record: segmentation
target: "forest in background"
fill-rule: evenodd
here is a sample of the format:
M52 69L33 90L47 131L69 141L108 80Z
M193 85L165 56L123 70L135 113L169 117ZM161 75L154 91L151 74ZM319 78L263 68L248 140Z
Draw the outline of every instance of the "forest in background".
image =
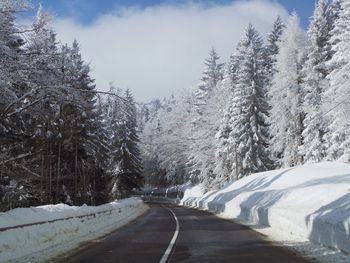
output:
M254 173L284 167L291 167L311 162L330 161L350 162L350 103L350 0L318 0L307 33L301 28L298 15L294 12L285 23L278 17L265 41L253 25L249 25L239 43L226 63L221 63L215 48L210 51L201 80L201 83L195 91L188 91L180 96L154 102L143 106L140 120L142 129L140 146L144 169L144 176L148 184L161 186L181 184L190 180L193 184L202 183L206 190L217 189L229 183Z
M350 156L349 112L350 62L350 2L346 0L319 0L307 32L300 27L298 15L293 13L287 21L277 18L269 35L265 38L250 24L226 63L222 63L214 48L209 53L198 89L184 91L182 95L148 103L136 103L130 91L112 87L109 92L99 92L91 78L89 65L83 61L77 40L70 45L58 42L54 31L50 27L50 17L40 8L30 27L17 24L18 15L29 10L27 0L5 0L0 2L0 84L1 88L0 107L0 210L6 210L10 208L61 202L77 205L86 204L97 205L112 199L128 196L133 189L142 187L144 182L150 186L165 186L182 184L191 180L192 184L202 183L206 190L216 189L250 174L282 167L290 167L310 162L335 161L349 162Z
M19 15L30 10L28 1L22 0L0 1L0 167L0 211L20 207L62 202L73 205L89 204L94 205L104 203L112 199L128 196L133 188L140 188L143 184L139 155L136 113L136 104L130 91L111 88L110 92L97 92L94 81L90 76L90 67L82 59L77 41L69 45L60 43L56 38L56 34L49 26L51 18L40 7L34 20L30 26L22 26L16 23Z

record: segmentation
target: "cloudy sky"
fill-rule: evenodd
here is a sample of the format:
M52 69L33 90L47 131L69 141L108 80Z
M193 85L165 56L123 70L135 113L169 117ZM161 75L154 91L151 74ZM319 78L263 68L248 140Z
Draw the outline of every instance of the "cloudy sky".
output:
M56 30L59 39L64 43L71 42L76 38L80 44L83 56L90 65L99 90L107 90L110 82L120 87L131 89L137 100L144 101L164 97L183 89L197 87L203 69L203 62L212 46L216 49L224 62L234 50L235 46L250 22L264 35L269 31L274 20L279 15L283 18L287 18L288 14L294 10L299 13L304 28L306 28L314 6L315 0L246 0L191 1L183 0L178 1L150 0L139 1L131 0L32 0L34 8L40 1L44 8L56 17L51 26Z

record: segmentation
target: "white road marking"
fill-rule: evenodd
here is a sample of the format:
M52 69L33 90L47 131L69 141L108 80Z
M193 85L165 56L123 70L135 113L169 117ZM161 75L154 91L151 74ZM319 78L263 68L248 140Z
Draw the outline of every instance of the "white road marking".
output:
M172 214L176 222L176 229L174 234L171 240L167 249L164 254L159 263L166 263L167 260L170 255L174 245L175 245L179 232L180 229L179 222L174 212L169 208L167 208Z

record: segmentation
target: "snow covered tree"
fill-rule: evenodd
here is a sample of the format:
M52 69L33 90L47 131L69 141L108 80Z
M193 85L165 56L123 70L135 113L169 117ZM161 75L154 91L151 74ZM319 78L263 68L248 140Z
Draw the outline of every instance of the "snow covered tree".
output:
M161 165L161 161L165 156L160 153L162 148L164 147L164 144L160 142L163 136L162 127L162 122L161 118L164 106L158 98L148 103L140 103L139 111L138 116L138 127L140 131L140 141L139 146L140 150L144 177L146 186L148 185L162 187L169 185L168 179L165 168Z
M16 23L17 14L26 9L26 0L0 1L0 87L1 91L0 106L0 189L1 209L7 209L17 206L25 206L59 202L79 204L84 203L96 204L107 201L106 190L107 182L106 177L109 160L108 130L105 124L103 105L96 95L95 84L90 75L90 68L83 60L76 40L71 46L57 44L55 32L48 26L49 19L40 6L35 20L31 26L19 27Z
M122 196L128 195L134 188L139 189L143 185L144 181L142 174L142 170L140 156L140 151L138 145L139 140L137 128L136 111L135 103L132 95L129 90L126 90L123 100L122 110L123 114L117 129L118 131L119 143L116 154L119 161L117 174L116 175L116 179L117 195Z
M109 169L111 173L117 176L117 171L119 171L119 166L120 156L119 156L121 136L120 128L124 117L124 112L123 105L124 103L123 92L120 88L116 89L112 84L108 92L116 95L108 95L106 99L105 106L105 115L109 141L111 147L110 152Z
M159 138L157 138L157 144L161 147L158 147L159 151L159 157L162 170L165 170L167 181L171 184L180 184L187 180L189 172L188 161L190 154L190 148L193 141L188 135L190 131L190 114L193 110L193 104L188 104L187 98L192 95L185 94L183 97L164 101L163 105L164 109L159 113L159 123L157 127Z
M58 199L58 191L54 191L52 182L53 178L49 162L55 158L49 158L50 152L49 148L52 147L52 143L54 132L58 135L57 124L58 120L56 99L63 95L61 91L55 87L60 84L62 79L58 78L57 64L60 54L55 34L49 27L50 17L44 13L40 5L37 16L27 36L26 50L28 62L29 72L27 82L31 89L26 95L25 99L28 104L34 104L23 113L30 115L29 121L30 125L26 128L26 132L31 138L27 140L27 147L36 153L36 158L32 158L29 169L40 174L40 182L36 182L37 179L31 180L31 184L39 184L39 192L35 188L35 193L41 201L46 200L52 201L52 197L51 193L55 192L55 198ZM36 172L32 167L40 167ZM59 185L57 179L56 186Z
M348 102L350 98L349 90L350 84L350 1L346 0L340 0L335 3L339 4L338 17L335 23L334 28L331 33L332 51L335 53L329 63L331 71L329 75L330 87L326 95L326 97L329 102L328 106L331 110L330 114L331 120L328 137L329 146L327 151L328 159L333 160L339 159L348 162L350 159L350 129L349 114L350 110Z
M231 125L231 119L235 114L239 114L239 106L235 103L230 103L226 106L226 112L222 113L222 119L219 131L216 136L217 141L216 162L216 166L215 170L218 175L217 182L224 183L238 179L239 174L237 168L238 168L241 156L238 157L237 144L232 136L235 128ZM265 83L263 85L266 92L270 85L271 79L275 72L276 56L279 51L279 43L282 32L285 27L280 17L278 17L274 23L273 28L267 39L267 44L265 48L263 48L262 53L263 58L262 60L266 78L264 78ZM240 64L241 57L238 50L230 58L225 74L223 84L223 88L234 94L237 83L237 75Z
M238 165L237 146L232 136L233 128L231 124L231 117L233 116L236 105L231 103L232 98L236 84L238 65L239 67L239 58L237 50L233 55L230 56L230 60L227 64L222 85L222 89L225 91L224 96L227 100L222 107L221 115L219 118L219 127L215 139L216 137L215 170L217 176L215 184L219 187L224 185L224 184L238 179L238 172L236 168Z
M193 141L190 136L192 125L191 115L195 108L195 96L193 92L188 92L178 97L173 97L163 100L160 107L155 105L158 109L156 115L151 118L149 122L147 122L141 135L142 141L140 145L144 167L144 171L146 183L150 184L156 181L155 185L172 185L186 183L190 178L190 167L188 163L190 157L190 148Z
M262 39L252 25L249 25L243 38L238 45L236 57L237 55L238 66L235 73L234 87L232 89L232 94L227 114L229 117L228 121L230 129L229 142L234 144L235 150L235 157L239 158L236 167L238 177L246 176L252 173L266 170L272 167L268 149L269 136L269 126L267 121L269 107L267 101L265 82L264 65L263 61L264 53Z
M206 67L201 80L202 82L195 93L195 107L191 117L192 121L191 127L192 131L189 163L193 180L206 181L206 185L215 178L214 171L214 167L215 147L214 143L215 139L215 134L217 130L217 115L220 105L217 100L219 99L218 94L221 88L220 84L223 78L223 63L219 63L220 58L214 49L211 49L209 53L209 58L205 60L205 65Z
M160 153L162 145L158 143L160 138L162 137L162 130L160 121L158 117L156 117L145 123L144 128L140 136L140 149L143 169L143 173L145 180L145 184L154 186L163 187L168 185L168 179L166 176L166 170L161 164L161 159Z
M73 103L68 107L69 115L74 119L69 119L72 131L72 144L75 148L75 161L77 157L80 167L73 170L81 169L79 181L77 183L77 173L75 170L75 187L80 193L82 202L86 202L87 198L91 199L92 187L92 179L90 171L100 168L105 168L103 159L97 157L106 155L107 147L103 136L103 132L100 128L100 123L99 117L96 112L96 97L94 80L90 76L90 67L83 60L80 53L80 49L77 41L74 41L71 48L68 51L68 63L66 67L67 74L66 75L70 84ZM80 186L76 185L80 182ZM66 106L70 105L67 102ZM67 100L67 94L65 99Z
M206 105L206 102L211 94L211 92L215 89L217 84L222 80L223 76L223 68L224 64L219 62L220 58L214 48L212 48L209 53L209 58L205 60L205 65L206 67L203 73L201 80L202 83L199 85L198 89L195 94L196 94L196 100L195 104L197 113L201 114L202 107Z
M302 87L302 66L305 59L305 46L307 46L306 36L299 25L299 17L294 13L289 19L286 27L281 37L281 41L279 45L279 53L276 57L277 61L276 66L277 71L274 75L270 92L271 100L271 128L273 137L272 141L271 150L282 166L292 166L303 163L303 156L300 152L300 148L303 144L302 131L303 133L303 123L305 115L302 107L303 103L303 98L305 93Z
M324 115L324 104L325 94L330 86L327 77L329 73L329 68L326 63L331 59L332 55L330 38L334 25L334 10L327 0L320 0L317 5L308 31L309 45L307 58L303 69L304 73L304 80L303 89L306 94L303 104L304 110L306 114L304 122L304 129L302 135L304 139L303 152L305 162L319 162L325 158L327 146L325 140L325 136L327 132L328 128L327 120Z
M0 109L0 132L7 136L12 137L11 134L17 134L20 132L22 123L19 118L10 120L16 111L20 112L24 102L21 98L28 90L25 79L27 75L26 72L28 68L23 56L24 39L18 34L19 30L15 24L15 20L17 13L23 10L22 1L2 1L0 4L0 55L1 59L0 63L0 84L1 88Z
M279 44L281 36L285 27L285 26L281 18L281 17L278 16L273 25L272 31L270 33L267 38L267 44L264 51L264 59L265 69L267 76L266 81L267 79L267 85L269 86L272 78L275 71L276 57L279 52Z
M20 30L15 20L19 12L25 11L27 7L27 1L14 0L12 1L0 1L0 96L0 190L1 205L6 209L19 205L20 203L28 205L35 203L33 196L29 193L28 188L31 187L24 178L24 174L30 177L37 175L29 170L26 166L27 159L33 155L28 147L26 147L28 136L27 129L30 122L30 113L23 114L25 110L32 105L26 98L31 89L28 83L28 77L30 70L25 54L25 43L23 35L20 34Z

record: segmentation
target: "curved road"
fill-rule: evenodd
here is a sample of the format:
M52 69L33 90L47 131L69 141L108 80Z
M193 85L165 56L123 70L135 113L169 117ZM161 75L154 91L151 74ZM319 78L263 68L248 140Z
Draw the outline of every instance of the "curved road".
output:
M153 204L145 215L128 225L114 232L101 240L96 240L89 243L74 253L61 258L61 262L77 263L98 262L119 262L123 263L136 262L166 262L186 262L210 262L265 263L295 263L308 262L265 240L260 235L246 227L224 219L220 219L209 213L192 209L176 206L169 206L165 207ZM176 235L176 225L175 216L178 220L179 231ZM170 255L163 256L167 250ZM171 243L177 238L175 242Z

